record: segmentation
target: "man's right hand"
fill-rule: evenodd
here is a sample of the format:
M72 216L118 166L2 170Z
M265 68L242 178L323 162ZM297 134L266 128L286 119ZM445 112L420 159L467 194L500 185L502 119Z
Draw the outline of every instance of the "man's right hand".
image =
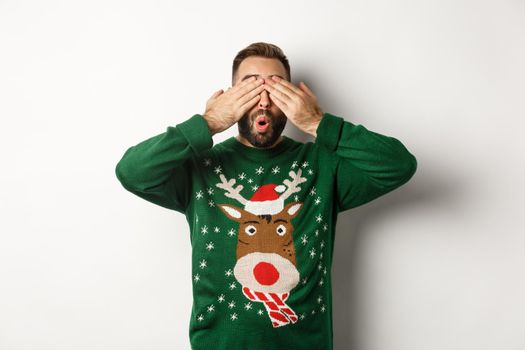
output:
M225 92L221 89L214 93L208 100L206 104L206 110L203 116L207 123L212 135L224 131L237 122L257 103L260 97L260 93L264 90L264 79L251 77L230 88Z

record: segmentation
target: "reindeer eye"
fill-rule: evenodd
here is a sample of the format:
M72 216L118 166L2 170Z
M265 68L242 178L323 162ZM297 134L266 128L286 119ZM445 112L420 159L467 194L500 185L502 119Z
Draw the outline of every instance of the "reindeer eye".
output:
M251 225L250 225L245 228L245 233L251 236L255 234L257 230L256 230L255 226Z
M276 232L281 236L283 236L286 232L286 227L282 224L277 227Z

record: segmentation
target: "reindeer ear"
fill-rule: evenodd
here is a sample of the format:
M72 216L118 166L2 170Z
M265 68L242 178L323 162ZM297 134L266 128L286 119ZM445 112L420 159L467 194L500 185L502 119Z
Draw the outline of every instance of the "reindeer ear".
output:
M290 214L290 219L294 218L298 213L301 208L302 208L303 204L304 203L298 202L295 202L288 204L285 209L286 212L289 216Z
M219 207L231 220L238 221L238 222L241 220L243 212L242 210L234 206L222 204L219 205Z

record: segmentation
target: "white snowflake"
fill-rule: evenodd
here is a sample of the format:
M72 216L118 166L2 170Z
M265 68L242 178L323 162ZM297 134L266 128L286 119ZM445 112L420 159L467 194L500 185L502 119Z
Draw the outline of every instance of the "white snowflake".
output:
M207 310L209 312L213 312L215 310L215 306L213 304L209 306L208 305Z
M321 252L319 258L322 259L323 259L323 252Z
M253 309L252 308L252 304L253 303L249 302L245 304L244 308L247 310Z
M264 313L262 309L259 309L257 313L259 315L263 315Z
M209 206L211 207L215 207L215 204L213 200L210 200L208 203Z
M325 305L323 304L320 310L322 310L320 311L324 313L326 309Z
M319 271L322 270L323 266L322 268L322 264L321 261L318 265L318 269Z
M210 187L210 188L207 189L207 193L210 195L212 195L214 193L214 189Z
M238 317L237 313L234 313L230 315L230 319L233 321L237 320Z
M306 317L304 313L303 312L300 316L301 321L302 320Z
M246 178L246 174L244 172L240 174L239 174L238 178L241 180L244 180Z
M202 198L203 198L203 193L202 191L198 191L196 194L196 199L198 200Z
M315 236L318 237L319 233L319 230L316 230L315 232Z
M236 286L235 282L231 282L233 283L230 283L229 288L232 290L236 288Z
M214 243L213 242L209 242L206 244L206 248L209 252L210 251L215 248L214 245Z
M258 191L256 190L260 187L256 185L255 185L253 186L252 187L252 191L255 191L253 192Z
M315 311L315 310L312 310L311 314L312 313L313 316L316 312Z
M204 258L199 264L200 268L203 269L207 267L207 262Z
M204 234L208 233L208 228L205 224L201 229L201 233Z
M310 253L311 254L309 254L311 258L314 258L316 254L315 249L316 248L311 248Z
M222 294L218 297L218 302L221 303L225 301L225 296L226 295Z
M227 234L230 236L233 236L237 233L236 232L233 228L229 230Z
M320 296L317 298L317 302L320 303L322 302L322 296Z
M264 173L264 169L261 165L260 167L255 170L257 171L255 171L257 175L260 175Z
M306 161L304 163L303 161L302 167L305 168L310 164Z
M299 201L299 196L298 195L294 195L294 199L295 201Z
M232 269L229 269L225 271L225 275L229 277L230 277L233 273Z
M298 166L298 162L296 161L295 160L291 166L292 169L294 169Z
M316 193L316 189L315 187L311 187L313 188L311 189L309 194L311 195L309 196L314 196Z
M214 231L215 233L219 233L220 232L220 228L216 226L215 228L214 226Z
M323 274L326 274L327 272L327 268L325 267L323 271Z
M203 321L204 318L202 314L200 314L197 318L198 321Z
M214 168L214 172L217 174L218 174L222 173L222 169L221 166L218 166Z
M306 235L302 235L301 238L301 242L304 244L302 245L306 245L308 241L308 239Z
M253 183L253 179L250 178L246 181L250 184Z
M313 175L314 173L315 172L311 169L308 169L308 173L309 175Z
M211 165L211 159L207 158L204 160L204 166L208 167L207 166Z
M319 198L318 196L316 200L315 198L315 205L316 205L320 204L321 200L320 196Z
M307 278L306 276L305 278L303 278L302 284L305 285L306 284L308 279Z
M318 214L315 219L316 219L316 220L319 224L323 219L321 215L322 214Z
M321 240L320 247L323 248L325 244L324 239L322 242Z
M324 280L322 278L319 282L319 286L322 286L324 284Z
M280 170L279 166L274 166L276 167L272 168L272 173L275 174L279 173L280 171Z
M201 281L200 280L200 275L198 274L197 273L194 277L194 281L197 282Z
M233 308L235 307L235 301L231 300L233 301L230 301L228 304L228 308L232 309Z
M323 225L323 230L326 231L328 230L328 225L326 224Z

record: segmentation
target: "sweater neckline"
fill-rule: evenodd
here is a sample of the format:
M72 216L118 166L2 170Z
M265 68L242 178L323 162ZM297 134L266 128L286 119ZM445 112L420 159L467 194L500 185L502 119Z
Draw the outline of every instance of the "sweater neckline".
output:
M223 145L234 150L240 154L251 158L258 159L269 159L278 156L286 150L292 145L294 141L288 137L282 134L282 140L278 144L271 148L262 148L252 147L245 145L238 140L234 137L231 137L225 141L224 141Z

